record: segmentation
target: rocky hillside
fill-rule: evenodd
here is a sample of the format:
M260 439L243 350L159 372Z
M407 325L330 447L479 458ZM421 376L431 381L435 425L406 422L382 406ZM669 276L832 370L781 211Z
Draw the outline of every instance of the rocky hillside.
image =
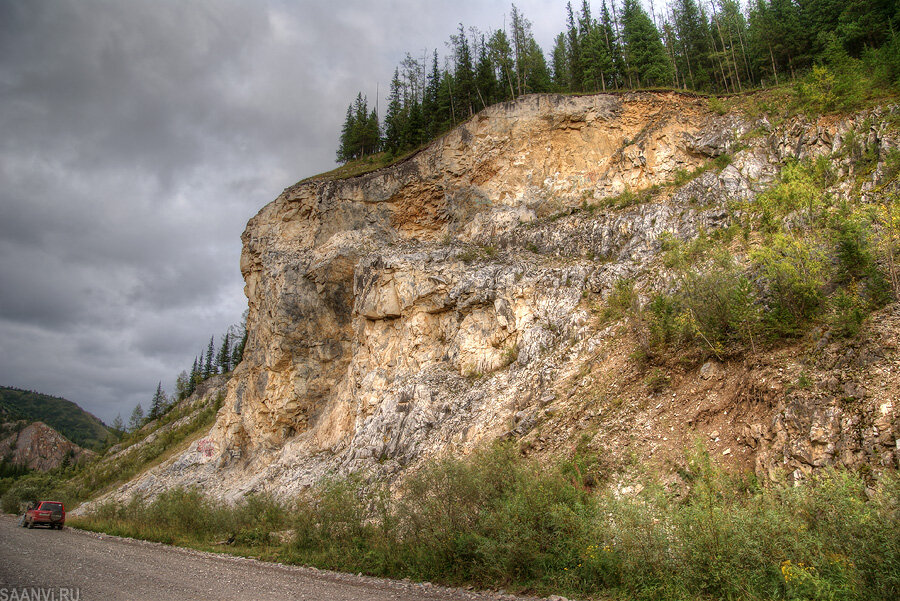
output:
M85 411L75 403L68 400L39 393L10 387L0 387L0 421L15 421L22 418L28 422L39 421L49 425L69 439L82 447L98 450L110 441L111 433L97 417Z
M0 442L0 460L19 466L23 466L31 470L48 471L64 465L85 462L96 456L95 452L84 449L68 440L55 430L41 422L18 422L14 424L5 424L4 435Z
M341 181L309 180L287 189L248 223L241 262L249 302L248 343L214 427L207 436L133 485L146 493L189 483L230 498L254 489L289 494L329 474L361 471L388 478L442 452L467 453L482 441L516 439L523 453L566 453L589 447L603 457L602 475L626 474L637 465L657 466L673 474L684 449L700 442L729 466L754 469L762 477L797 477L826 465L896 467L900 453L897 304L883 302L854 335L837 335L827 319L774 340L753 334L740 352L700 334L692 351L673 343L646 351L653 329L641 326L644 307L679 283L679 260L712 244L752 271L761 295L774 289L755 253L765 229L749 224L757 206L776 206L769 218L784 239L810 225L813 209L760 200L783 182L783 166L826 156L831 165L819 198L871 202L894 182L889 150L898 146L897 107L884 107L839 117L771 119L765 111L723 110L706 99L672 92L576 97L534 95L489 108L399 165Z

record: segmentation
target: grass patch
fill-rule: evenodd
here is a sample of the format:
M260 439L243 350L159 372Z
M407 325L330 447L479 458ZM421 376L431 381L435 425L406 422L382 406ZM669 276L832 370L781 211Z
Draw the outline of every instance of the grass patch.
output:
M418 152L428 144L421 147L400 155L393 155L387 152L382 152L355 160L346 163L330 171L307 178L297 183L306 183L316 181L326 181L347 179L370 173L400 163Z

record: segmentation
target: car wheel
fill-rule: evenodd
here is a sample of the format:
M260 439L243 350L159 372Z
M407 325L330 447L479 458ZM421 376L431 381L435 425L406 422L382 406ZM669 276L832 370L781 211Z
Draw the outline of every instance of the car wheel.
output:
M33 529L34 525L33 521L29 521L27 524L27 528L29 529Z

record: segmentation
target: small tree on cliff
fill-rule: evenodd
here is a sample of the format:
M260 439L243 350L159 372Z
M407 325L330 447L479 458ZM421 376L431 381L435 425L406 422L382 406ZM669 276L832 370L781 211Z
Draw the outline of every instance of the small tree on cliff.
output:
M121 435L125 430L125 425L121 416L121 414L117 414L110 427L114 431L117 436L121 436Z
M144 412L139 402L132 412L128 424L128 431L133 432L137 430L142 424L144 420Z
M231 353L231 341L229 332L226 332L223 338L222 344L217 355L217 363L220 373L226 373L230 372L232 368Z
M148 417L152 420L161 416L165 411L167 407L168 401L166 394L163 390L160 381L151 401L151 405Z
M215 350L214 347L214 336L211 336L208 346L203 369L203 379L206 379L214 375L216 375L217 371L214 359Z

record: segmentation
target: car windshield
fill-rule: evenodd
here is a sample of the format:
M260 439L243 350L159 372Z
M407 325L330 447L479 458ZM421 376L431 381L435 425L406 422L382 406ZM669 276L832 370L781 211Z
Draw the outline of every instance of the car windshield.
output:
M41 504L40 509L50 511L61 511L62 507L60 503L46 502Z

